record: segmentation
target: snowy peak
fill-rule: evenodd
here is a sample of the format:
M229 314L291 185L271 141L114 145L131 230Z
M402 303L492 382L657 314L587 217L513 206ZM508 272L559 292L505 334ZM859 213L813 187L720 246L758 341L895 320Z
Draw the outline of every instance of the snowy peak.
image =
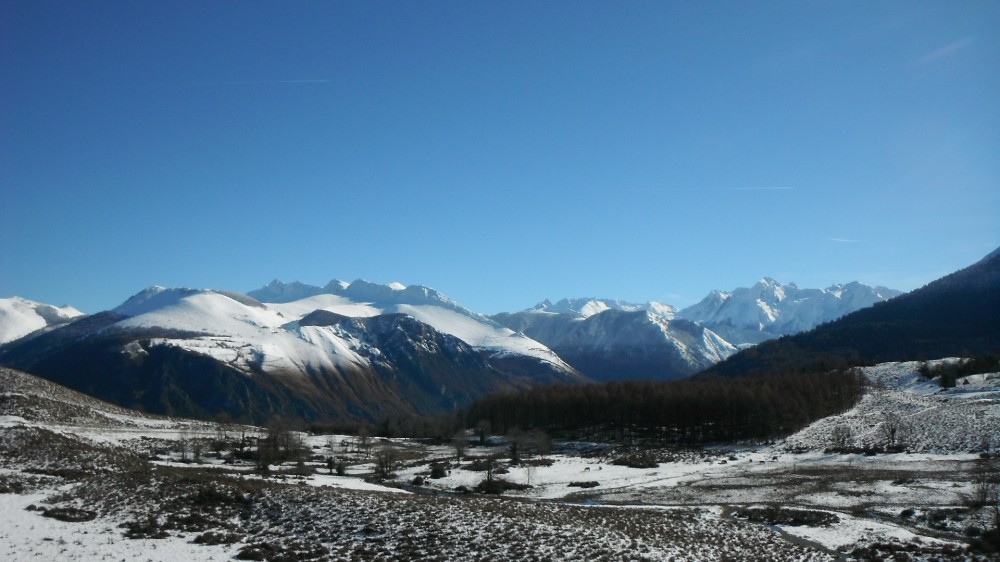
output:
M783 284L771 278L764 278L750 288L738 288L731 292L713 291L698 303L680 311L677 316L699 323L713 330L735 345L755 344L766 340L807 330L855 311L896 296L902 293L883 287L874 288L857 282L834 285L825 289L801 289L795 283Z
M263 303L288 303L319 295L334 295L348 299L356 304L366 304L379 309L387 309L395 305L432 305L454 310L469 316L485 320L483 316L473 312L435 289L419 285L406 285L396 282L381 284L359 279L349 283L334 279L322 288L297 282L286 284L276 280L259 289L249 292L249 296Z
M582 318L587 318L611 310L627 312L650 311L666 318L672 318L677 309L670 305L654 301L644 304L637 304L615 299L587 298L564 298L553 304L552 302L546 299L524 312L529 313L538 313L561 314Z
M260 289L253 291L251 295L261 301L282 303L296 301L323 293L323 289L313 286L301 283L297 281L287 284L275 279Z
M736 349L710 330L689 321L674 319L677 310L672 306L654 301L641 305L615 300L614 299L564 299L554 304L547 300L523 312L497 314L492 318L501 324L543 343L583 374L596 380L637 379L667 379L688 376L735 353Z
M178 288L170 289L160 286L153 286L139 292L111 311L124 316L134 317L174 304L188 296L205 292L201 290L186 288Z
M0 344L15 340L39 330L62 324L85 314L70 306L58 307L21 298L15 297L0 299Z

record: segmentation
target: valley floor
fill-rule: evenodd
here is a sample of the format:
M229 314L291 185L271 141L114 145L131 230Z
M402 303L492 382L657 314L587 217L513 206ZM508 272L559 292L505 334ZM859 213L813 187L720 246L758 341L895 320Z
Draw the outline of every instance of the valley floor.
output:
M71 403L38 386L30 393L0 385L9 407L17 396L18 411L0 410L0 560L30 560L530 560L998 560L1000 555L969 547L993 523L987 510L969 507L981 488L985 468L997 466L990 440L1000 434L1000 379L982 376L945 393L912 376L913 364L869 368L865 373L879 384L855 409L821 421L779 443L692 451L654 451L657 467L635 468L614 464L625 452L594 444L557 443L552 453L512 466L495 459L506 449L501 445L470 448L459 463L452 447L401 440L375 442L370 450L348 436L304 436L311 460L272 467L267 477L259 475L251 462L205 452L193 463L190 444L240 436L252 429L105 413L81 416L91 403ZM907 452L891 454L827 453L834 427L848 427L854 447L876 443L887 411L905 421ZM498 496L462 492L483 482L489 458L496 478L521 486ZM395 477L374 481L374 457L391 446ZM345 461L342 475L333 474L327 458ZM74 422L55 412L53 404L73 413Z

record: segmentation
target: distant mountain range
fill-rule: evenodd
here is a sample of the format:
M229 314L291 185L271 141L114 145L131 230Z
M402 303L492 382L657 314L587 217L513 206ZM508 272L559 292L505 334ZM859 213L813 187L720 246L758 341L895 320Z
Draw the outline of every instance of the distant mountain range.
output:
M679 311L673 306L658 302L637 304L605 299L564 299L554 304L547 300L523 312L498 314L492 317L498 323L523 333L547 346L586 376L599 381L629 379L669 379L685 377L707 368L732 355L740 348L810 328L898 295L899 291L853 283L822 289L800 289L794 284L783 285L772 279L763 279L751 288L740 288L730 292L714 291L697 304Z
M901 291L880 287L872 287L856 282L819 289L801 289L793 283L785 285L766 277L750 288L740 288L730 292L714 291L697 304L679 311L676 317L694 321L712 330L734 345L741 347L808 330L820 324L901 295Z
M893 361L936 359L943 357L1000 354L1000 248L977 263L911 292L853 313L800 334L766 342L731 357L710 369L709 374L740 375L769 372L823 370L852 365L869 365Z
M0 300L1 363L41 376L105 400L151 412L204 418L220 416L262 423L276 416L318 421L355 420L381 422L392 417L444 414L485 393L553 382L647 378L668 379L689 376L735 354L740 347L829 321L897 293L856 283L819 290L801 289L766 279L749 289L710 293L702 302L683 310L658 302L639 304L607 299L564 299L553 304L546 300L531 309L489 317L469 310L436 290L424 286L333 281L323 287L276 281L249 293L155 287L139 292L111 311L85 316L70 308L57 308L16 298Z
M669 379L683 377L708 367L736 352L736 348L710 330L691 321L675 319L676 308L657 302L641 305L601 299L561 300L554 304L547 301L523 312L498 314L492 317L497 322L543 343L585 375L597 381L633 379Z

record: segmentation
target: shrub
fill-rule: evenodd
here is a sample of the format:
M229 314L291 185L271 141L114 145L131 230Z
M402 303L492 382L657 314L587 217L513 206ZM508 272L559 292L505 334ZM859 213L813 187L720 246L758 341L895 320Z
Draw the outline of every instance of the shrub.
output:
M92 511L71 507L56 507L58 508L46 509L41 512L43 516L67 522L77 522L90 521L96 518L97 514Z
M197 544L213 545L226 544L233 544L242 540L243 536L239 534L231 532L213 531L215 530L202 533L193 539L193 542Z
M436 479L443 478L447 476L447 472L446 468L442 465L438 463L431 463L431 472L430 479Z
M754 522L776 525L799 526L827 526L839 522L839 518L835 515L827 512L799 509L792 509L775 506L765 507L746 507L737 509L734 513L735 516Z
M656 468L659 466L656 458L652 453L643 451L644 452L633 452L622 455L612 460L612 464L616 465L642 469L645 468Z
M520 484L511 482L497 478L491 479L484 479L476 486L475 490L481 493L498 495L509 490L524 490L533 487L526 484Z

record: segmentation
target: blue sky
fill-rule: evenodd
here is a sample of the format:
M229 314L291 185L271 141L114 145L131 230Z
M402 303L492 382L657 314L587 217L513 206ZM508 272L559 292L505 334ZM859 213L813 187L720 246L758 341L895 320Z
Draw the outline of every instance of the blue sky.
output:
M855 280L910 290L974 262L1000 245L1000 3L994 2L159 2L59 2L7 0L0 5L0 293L98 312L153 284L251 291L274 278L322 285L333 278L429 285L481 313L520 310L546 298L594 296L689 305L711 290L749 286L765 275L811 288Z

